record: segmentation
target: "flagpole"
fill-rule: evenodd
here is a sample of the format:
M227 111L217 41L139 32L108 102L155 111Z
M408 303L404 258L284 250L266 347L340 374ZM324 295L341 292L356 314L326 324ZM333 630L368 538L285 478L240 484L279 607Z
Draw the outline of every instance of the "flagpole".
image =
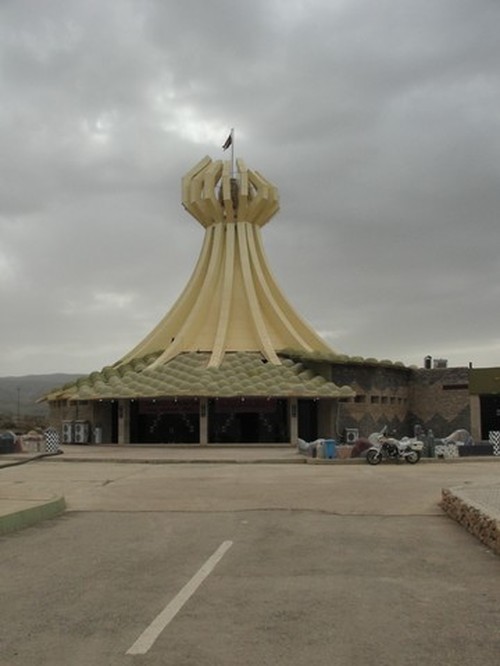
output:
M235 167L235 161L234 142L234 138L235 134L234 129L232 127L230 133L222 147L223 151L224 151L231 147L231 178L234 178L236 170Z

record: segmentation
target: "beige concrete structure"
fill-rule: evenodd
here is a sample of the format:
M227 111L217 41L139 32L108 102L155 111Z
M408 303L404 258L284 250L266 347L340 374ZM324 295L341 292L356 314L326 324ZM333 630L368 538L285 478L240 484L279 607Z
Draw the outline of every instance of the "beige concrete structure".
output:
M266 259L260 230L279 210L278 189L256 171L252 171L238 158L234 174L231 162L204 157L182 180L182 201L184 208L204 227L205 235L200 255L191 278L176 303L154 329L135 347L115 364L48 395L55 421L67 421L65 428L71 430L71 421L88 420L90 433L98 425L100 441L192 443L295 443L300 433L299 412L304 423L308 422L307 434L322 428L324 436L331 436L334 426L337 401L355 395L349 386L340 387L332 381L328 363L316 368L301 360L302 356L338 357L336 353L293 308L277 284Z
M287 443L295 445L298 437L306 439L366 436L386 425L401 435L409 435L417 425L441 438L460 428L471 429L477 439L486 428L497 429L497 398L481 394L497 392L496 386L479 386L471 392L482 396L469 402L469 370L465 368L415 369L394 361L348 357L333 350L293 308L275 280L264 251L261 230L279 210L278 189L258 172L250 170L242 160L221 161L205 157L182 178L182 206L205 230L200 255L189 282L169 312L144 339L116 363L49 394L53 424L61 424L63 442L142 443L238 444Z
M210 352L208 367L220 367L226 352L260 352L267 361L277 365L281 364L277 351L287 348L308 351L334 352L297 313L289 303L276 283L265 256L260 230L280 208L277 188L257 172L249 170L242 160L237 160L237 175L231 175L231 163L205 157L182 180L183 206L205 229L205 238L199 259L191 279L175 305L153 331L120 362L124 363L161 350L151 367L162 365L183 352Z

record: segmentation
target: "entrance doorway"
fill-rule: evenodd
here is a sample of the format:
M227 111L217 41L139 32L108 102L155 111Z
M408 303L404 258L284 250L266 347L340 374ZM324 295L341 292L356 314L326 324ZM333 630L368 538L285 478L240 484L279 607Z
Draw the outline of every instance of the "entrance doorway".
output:
M208 403L208 443L285 443L289 442L287 399L245 398L222 398L220 399L210 399Z
M480 397L481 413L481 438L484 440L489 440L489 431L500 431L500 395L484 395Z
M298 436L306 442L310 442L316 440L318 436L318 401L310 399L300 399L298 402Z

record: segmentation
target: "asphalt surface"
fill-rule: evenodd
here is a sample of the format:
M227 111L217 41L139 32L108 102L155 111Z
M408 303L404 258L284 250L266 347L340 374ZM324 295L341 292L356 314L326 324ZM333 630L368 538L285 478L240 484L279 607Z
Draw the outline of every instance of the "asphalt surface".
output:
M31 496L64 497L67 508L65 514L0 538L2 565L0 569L0 662L2 666L45 664L67 666L131 664L164 665L337 664L341 666L426 664L497 665L500 648L500 558L442 513L439 504L442 487L495 487L500 469L495 461L406 465L295 465L294 451L245 451L243 464L230 461L231 451L225 451L226 460L173 464L147 463L132 454L127 464L104 459L73 462L65 455L0 470L1 492L19 500ZM129 653L148 627L178 600L221 545L230 543L229 549L159 633L145 653Z

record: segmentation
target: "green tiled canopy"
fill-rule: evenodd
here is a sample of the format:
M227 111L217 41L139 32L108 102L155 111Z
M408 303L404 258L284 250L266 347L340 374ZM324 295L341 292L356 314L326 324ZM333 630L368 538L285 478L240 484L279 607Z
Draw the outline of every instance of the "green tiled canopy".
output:
M219 368L207 368L209 353L188 352L179 355L166 364L150 368L157 355L149 355L117 367L107 367L52 392L44 398L50 401L59 400L83 400L172 397L229 397L240 396L318 398L345 398L355 395L349 386L340 387L310 370L303 364L290 358L281 358L282 365L269 364L258 352L227 353Z

